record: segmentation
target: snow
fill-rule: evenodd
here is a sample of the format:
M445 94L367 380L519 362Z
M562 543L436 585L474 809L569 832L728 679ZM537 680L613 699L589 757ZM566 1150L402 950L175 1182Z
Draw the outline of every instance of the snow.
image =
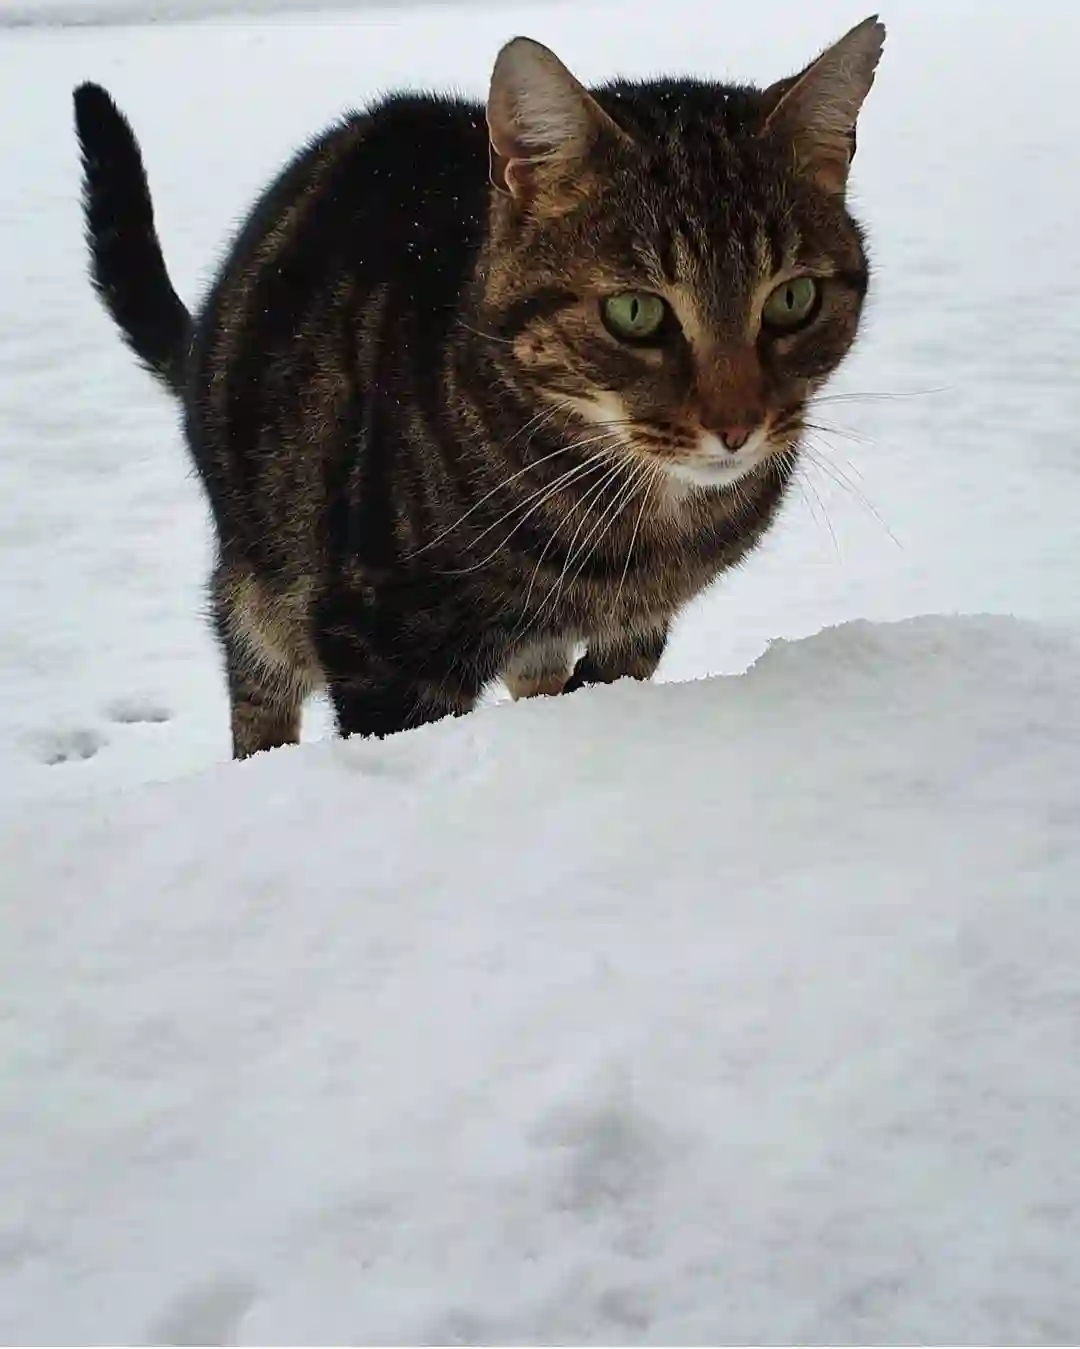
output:
M9 27L0 43L0 259L0 1169L0 1340L7 1342L1065 1342L1080 1326L1080 1193L1074 1161L1080 1110L1080 754L1079 432L1080 256L1067 244L1076 209L1074 68L1080 8L895 2L882 70L862 120L854 186L878 272L861 348L836 382L803 484L764 550L685 615L654 687L622 686L539 704L502 705L378 744L319 742L231 766L221 676L201 611L209 534L170 406L122 349L84 281L70 88L88 77L110 86L142 136L169 264L180 292L194 301L249 200L294 146L346 106L403 83L481 92L494 50L515 31L548 41L585 80L668 69L766 80L793 68L865 13L845 0L761 0L748 12L684 2L655 7L431 8L203 19L204 0L124 3L126 17L191 19L110 27L118 3L5 5L4 20L80 17L78 27Z
M5 0L0 16L0 28L107 26L143 23L174 23L224 15L265 16L269 14L323 12L341 16L374 10L389 10L401 5L436 4L446 0L335 0L240 0Z
M1078 1323L1076 1141L1080 1127L1080 924L1076 923L1080 642L1004 617L854 625L774 648L746 675L651 689L630 684L553 703L501 707L381 743L322 743L96 803L25 807L8 836L1 985L6 1006L5 1278L0 1339L39 1342L458 1343L1065 1342Z

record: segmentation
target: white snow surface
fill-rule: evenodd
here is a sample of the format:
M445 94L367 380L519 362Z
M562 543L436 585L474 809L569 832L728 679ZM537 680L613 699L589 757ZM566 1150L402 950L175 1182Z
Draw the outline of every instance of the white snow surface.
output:
M7 837L1 980L5 1050L1 1336L4 1342L501 1343L1065 1343L1080 1324L1076 1142L1080 1132L1080 925L1077 921L1080 643L1018 620L991 618L852 625L774 648L745 675L655 689L626 684L555 703L503 707L379 743L327 741L143 791L16 815Z
M765 81L792 70L866 12L856 2L432 8L199 18L209 0L123 0L125 27L115 0L3 5L3 19L77 16L79 26L4 28L0 63L0 1343L119 1343L1068 1343L1080 1337L1080 577L1080 253L1075 249L1078 5L894 0L884 61L861 123L853 201L870 234L876 284L862 344L831 389L800 487L765 547L681 620L657 683L505 706L378 743L328 741L325 709L309 718L307 745L231 765L221 675L201 611L210 537L170 404L125 352L85 282L70 88L90 77L110 87L142 137L168 263L180 293L194 303L250 200L295 146L347 107L404 84L481 94L495 49L517 31L548 41L585 80L671 71Z
M450 3L454 0L328 0L259 0L4 0L0 10L0 28L105 26L183 22L221 15L259 17L281 13L291 14L328 13L336 18L379 11L391 11L401 8L412 9L419 5ZM470 0L474 5L484 0Z

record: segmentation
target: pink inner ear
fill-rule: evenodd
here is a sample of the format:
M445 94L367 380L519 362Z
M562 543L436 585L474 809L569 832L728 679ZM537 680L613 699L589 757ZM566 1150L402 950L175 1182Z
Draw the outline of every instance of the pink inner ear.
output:
M489 142L489 179L493 187L501 193L507 194L511 192L507 179L508 162L504 156L500 154L494 143Z
M529 166L527 162L519 159L507 160L504 177L509 192L516 197L522 197L528 194L529 185Z
M531 194L532 183L529 161L518 158L511 158L500 151L493 142L489 147L489 176L492 186L502 194L511 196L519 200L526 200Z
M532 196L535 185L536 169L539 163L551 157L539 149L527 147L516 138L507 134L506 126L493 127L489 120L489 177L496 190L522 201L527 200Z
M527 187L529 153L526 148L512 132L509 120L505 115L494 115L489 103L488 118L489 140L489 174L492 184L499 191L519 198L526 195Z

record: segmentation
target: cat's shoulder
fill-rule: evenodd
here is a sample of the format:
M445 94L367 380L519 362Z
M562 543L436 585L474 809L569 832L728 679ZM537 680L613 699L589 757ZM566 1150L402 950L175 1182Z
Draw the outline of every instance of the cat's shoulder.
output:
M479 103L450 95L420 92L400 92L387 95L362 108L347 111L332 124L307 142L295 156L294 163L353 155L369 161L384 160L388 169L397 169L412 176L421 175L427 163L434 167L453 162L458 155L473 155L478 145L486 146L487 134L484 107Z

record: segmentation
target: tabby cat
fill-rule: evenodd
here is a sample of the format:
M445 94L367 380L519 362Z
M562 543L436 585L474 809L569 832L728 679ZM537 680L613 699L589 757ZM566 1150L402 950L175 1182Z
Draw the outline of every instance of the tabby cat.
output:
M304 698L325 685L342 733L380 736L470 708L488 683L501 677L517 698L654 673L674 614L762 539L791 480L807 405L854 343L869 276L861 233L844 205L858 113L872 83L885 35L875 16L860 24L800 73L763 90L684 79L612 83L588 92L544 45L517 37L498 53L486 105L404 93L346 118L300 152L252 209L198 317L193 320L168 280L137 139L106 91L86 83L74 93L93 284L130 347L182 404L187 440L213 509L218 553L210 593L228 679L235 757L297 741Z

